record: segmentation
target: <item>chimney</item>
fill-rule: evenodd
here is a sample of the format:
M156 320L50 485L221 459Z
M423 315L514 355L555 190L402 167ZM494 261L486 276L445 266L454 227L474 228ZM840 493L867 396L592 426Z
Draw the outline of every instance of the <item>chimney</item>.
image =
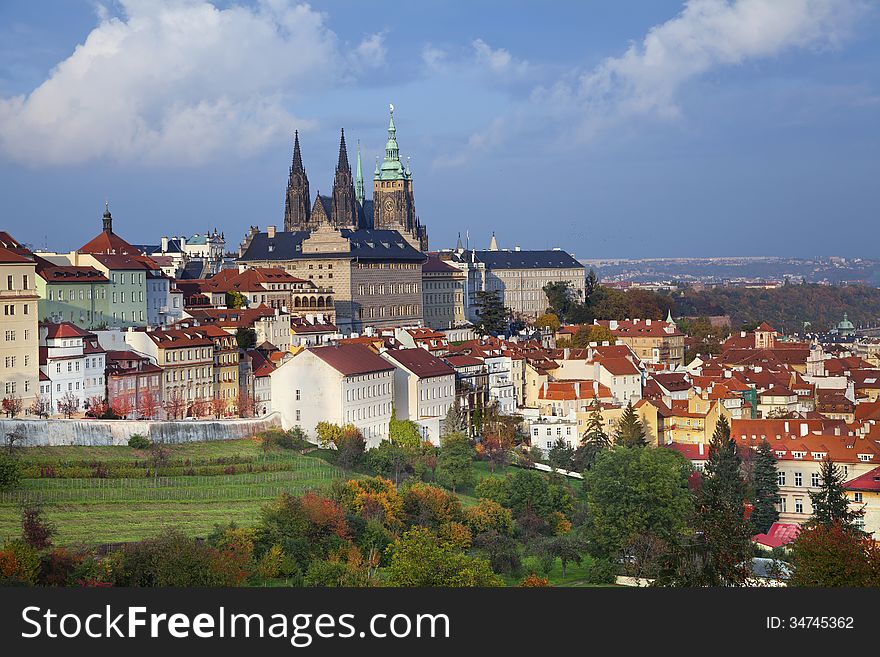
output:
M548 390L548 381L545 380L543 383L543 394L545 398L546 398Z
M788 421L785 421L784 425L784 429L785 433L789 433L790 430Z
M638 318L634 318L632 321L633 324L638 324L640 321L640 319Z
M803 437L809 434L809 427L807 423L801 423L800 426L800 436Z
M563 358L564 360L568 360L570 358L570 354L571 352L569 347L565 347L564 350Z
M610 320L609 325L609 329L612 331L617 330L618 326L618 324L617 320Z
M704 452L704 445L703 443L699 443L698 446L699 455L702 456L703 456Z
M268 225L270 226L267 226L267 235L269 239L274 239L276 234L276 226L272 225Z
M166 236L162 236L161 241L161 249L162 253L166 253L168 250L168 237Z
M580 381L576 381L575 384L575 390L576 398L579 399L581 398L581 392Z
M179 239L181 251L185 248L186 244L186 240L187 238L185 236L181 235Z
M514 251L518 251L517 252L521 251L521 247L518 245L516 245L514 249Z
M650 326L652 322L653 321L649 318L650 319L646 319L645 322L647 326Z
M745 331L741 331L739 336L743 338L746 337L746 333Z

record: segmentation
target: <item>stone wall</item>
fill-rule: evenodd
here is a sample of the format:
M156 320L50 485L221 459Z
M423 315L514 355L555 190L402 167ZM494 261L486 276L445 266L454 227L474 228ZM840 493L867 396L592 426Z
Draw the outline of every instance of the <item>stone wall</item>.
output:
M133 434L142 434L152 441L163 441L167 443L180 443L249 438L259 432L271 428L281 428L281 419L279 413L272 413L264 417L247 419L166 421L144 420L72 420L56 419L40 420L28 419L0 420L0 436L4 437L11 432L22 432L25 436L24 446L52 446L75 445L94 446L125 445Z

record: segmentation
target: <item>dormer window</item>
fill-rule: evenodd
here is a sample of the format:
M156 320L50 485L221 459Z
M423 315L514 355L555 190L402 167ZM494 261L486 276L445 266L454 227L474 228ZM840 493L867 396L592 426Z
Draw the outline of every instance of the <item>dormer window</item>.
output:
M795 459L802 459L806 456L806 452L792 452L792 457Z
M872 460L873 456L872 454L858 454L858 457L860 461L865 462L869 462Z
M812 458L815 460L822 460L826 457L826 453L822 452L812 452Z

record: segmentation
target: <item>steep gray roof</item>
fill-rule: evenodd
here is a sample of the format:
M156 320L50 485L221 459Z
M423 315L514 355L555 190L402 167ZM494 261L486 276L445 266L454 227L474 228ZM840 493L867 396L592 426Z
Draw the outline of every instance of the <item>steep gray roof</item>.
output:
M470 261L473 252L476 262L485 264L488 268L507 269L546 268L578 268L583 269L584 265L577 261L572 255L562 250L522 250L518 251L500 250L496 251L488 250L479 250L475 251L464 251L458 259L462 261Z
M321 254L322 258L356 259L363 260L399 260L415 262L425 262L426 256L409 244L399 232L392 230L342 229L341 234L351 243L351 251L347 253L333 253ZM307 258L314 258L316 254L302 254L302 243L310 234L306 231L277 232L271 240L266 233L261 232L255 235L240 261L289 260Z

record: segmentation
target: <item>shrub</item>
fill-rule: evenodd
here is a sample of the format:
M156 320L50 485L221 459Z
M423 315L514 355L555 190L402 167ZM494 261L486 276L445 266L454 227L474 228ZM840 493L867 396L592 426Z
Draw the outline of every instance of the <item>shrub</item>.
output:
M617 565L612 561L605 558L601 558L595 560L587 572L587 575L584 580L588 584L611 584L615 582L617 574Z
M0 551L0 575L12 582L30 584L35 584L40 570L40 557L35 549L22 540L16 540L5 543Z
M0 492L4 492L12 490L18 486L21 480L22 470L20 463L14 458L6 454L0 454Z
M549 587L549 580L538 576L534 572L520 582L519 587Z
M128 441L128 446L135 449L148 449L151 444L150 440L141 434L133 434Z
M258 576L267 579L277 578L281 574L281 570L284 563L285 557L284 553L280 545L274 544L269 549L258 561L255 569Z
M23 506L22 513L22 535L26 544L38 551L48 549L52 544L52 537L58 532L53 524L44 520L42 507L35 504Z

